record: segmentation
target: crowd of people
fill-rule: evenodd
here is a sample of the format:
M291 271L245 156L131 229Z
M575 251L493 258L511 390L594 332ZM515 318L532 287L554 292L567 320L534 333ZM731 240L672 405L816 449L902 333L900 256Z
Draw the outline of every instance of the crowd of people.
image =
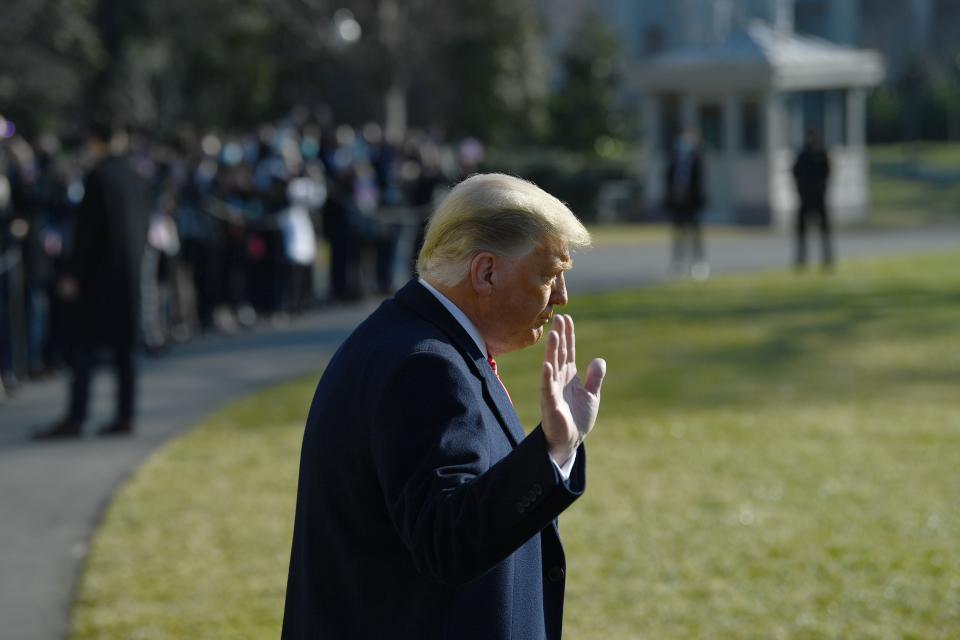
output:
M138 131L124 131L120 140L124 153L146 186L149 212L140 275L140 345L150 354L204 332L233 332L260 322L283 323L290 316L321 305L355 301L373 293L387 294L410 276L426 219L436 198L458 179L475 171L483 155L483 146L473 138L447 145L437 133L411 129L402 141L388 140L379 125L370 122L359 129L334 122L325 111L299 108L286 117L245 132L195 132L185 129L161 141ZM70 362L76 317L63 290L64 275L74 253L76 223L92 163L85 134L70 133L29 139L15 135L0 142L0 398L27 378L47 377Z

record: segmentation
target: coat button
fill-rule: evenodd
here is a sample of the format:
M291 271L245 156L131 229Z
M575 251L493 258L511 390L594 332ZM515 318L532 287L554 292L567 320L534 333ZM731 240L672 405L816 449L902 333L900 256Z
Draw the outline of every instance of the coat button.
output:
M527 501L531 503L535 501L537 496L537 494L532 490L527 493L525 497Z
M551 582L559 582L563 580L565 575L564 569L558 566L554 566L549 569L548 573L548 577Z
M516 505L517 511L522 514L526 509L526 507L523 502L517 502Z
M533 492L538 496L542 494L542 487L539 483L535 483L532 488Z

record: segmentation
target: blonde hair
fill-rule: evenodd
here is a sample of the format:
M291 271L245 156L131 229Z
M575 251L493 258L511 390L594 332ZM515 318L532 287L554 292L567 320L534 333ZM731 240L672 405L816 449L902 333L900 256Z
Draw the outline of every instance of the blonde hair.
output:
M417 263L418 272L424 279L452 287L463 281L469 270L471 260L478 252L487 251L498 255L514 258L524 256L540 244L555 244L572 250L590 245L590 234L567 206L532 183L509 175L493 173L473 175L457 185L442 201L430 219Z

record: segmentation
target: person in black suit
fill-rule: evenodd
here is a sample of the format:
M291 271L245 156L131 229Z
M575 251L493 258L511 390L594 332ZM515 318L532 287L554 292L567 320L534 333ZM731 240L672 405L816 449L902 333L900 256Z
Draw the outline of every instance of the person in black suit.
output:
M586 455L582 442L595 423L606 365L599 357L589 364L583 384L576 373L574 321L553 311L568 302L564 274L572 265L570 252L589 243L589 234L565 205L527 181L499 174L473 175L452 190L433 214L418 261L419 279L412 280L368 317L335 353L318 384L305 429L282 637L286 639L327 638L560 639L566 567L556 517L584 492ZM499 379L494 356L535 344L552 317L541 380L541 424L525 436L508 392Z
M807 262L807 251L806 232L808 221L819 225L821 245L821 263L824 270L832 269L833 255L830 223L826 205L826 191L830 173L830 163L819 133L816 129L808 129L805 142L794 163L793 172L800 203L796 219L796 252L795 265L798 270L804 269Z
M146 182L134 169L125 154L126 134L105 123L97 123L92 127L88 147L96 163L84 181L84 196L77 212L72 252L64 275L58 285L59 295L73 307L71 365L73 370L68 411L64 419L35 434L37 440L80 436L86 417L92 371L101 346L108 348L117 377L117 406L115 418L97 432L101 435L130 434L133 428L136 375L134 353L139 341L140 319L140 274L149 214Z
M698 280L705 280L711 272L706 261L701 226L701 212L704 203L703 188L703 166L698 132L689 128L680 136L671 155L665 176L666 205L673 228L673 240L671 267L675 272L693 277Z

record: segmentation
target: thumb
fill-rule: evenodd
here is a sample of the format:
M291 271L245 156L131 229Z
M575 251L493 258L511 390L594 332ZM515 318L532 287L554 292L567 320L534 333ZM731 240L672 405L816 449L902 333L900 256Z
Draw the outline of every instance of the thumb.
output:
M603 380L606 374L606 361L601 358L596 358L588 365L584 387L589 392L595 395L599 395Z

